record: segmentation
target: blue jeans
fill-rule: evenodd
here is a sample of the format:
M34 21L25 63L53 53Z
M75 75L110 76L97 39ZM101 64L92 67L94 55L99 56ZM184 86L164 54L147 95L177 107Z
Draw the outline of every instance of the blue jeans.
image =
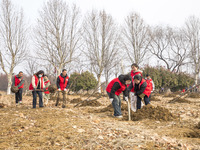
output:
M141 100L142 100L137 94L137 109L141 109ZM146 105L150 104L149 103L149 98L146 94L144 97L145 106Z
M121 101L120 96L115 95L113 101L112 100L112 105L114 109L114 116L118 116L122 115L121 110ZM107 92L107 93L110 99L110 93Z
M23 88L20 88L18 92L14 94L16 95L15 96L16 104L20 101L22 101L22 98Z
M32 92L33 96L33 108L36 108L37 100L37 93L39 97L39 107L43 107L42 94L42 92L40 91L34 91Z

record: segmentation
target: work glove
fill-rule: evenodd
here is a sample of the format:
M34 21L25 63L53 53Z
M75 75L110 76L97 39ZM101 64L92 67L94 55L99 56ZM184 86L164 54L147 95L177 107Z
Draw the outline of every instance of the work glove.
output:
M112 103L113 99L114 98L110 98L110 102Z
M58 90L59 91L61 91L60 87Z
M64 89L64 91L67 91L67 89Z
M128 102L128 96L124 98L124 101Z

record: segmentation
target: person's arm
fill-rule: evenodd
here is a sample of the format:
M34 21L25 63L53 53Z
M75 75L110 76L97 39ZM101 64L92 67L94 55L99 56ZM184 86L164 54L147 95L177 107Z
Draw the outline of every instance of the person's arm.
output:
M23 85L25 81L22 77L22 80L20 82L17 86L18 87L22 86L22 83Z
M57 88L60 89L60 80L58 76L57 78L57 82L56 85L57 83Z
M113 85L113 86L110 93L110 98L114 98L115 94L116 91L121 88L120 84L117 82L116 81Z
M129 92L127 86L126 88L123 92L123 97L128 97L129 95L130 90Z
M68 79L68 83L67 84L66 89L68 89L70 84L70 79Z
M140 89L136 91L136 95L139 95L143 93L147 86L147 83L145 81L140 87Z
M35 90L37 87L37 85L35 85L35 76L33 76L32 79L32 85Z
M128 85L127 91L129 92L134 88L133 85L133 80L129 86Z

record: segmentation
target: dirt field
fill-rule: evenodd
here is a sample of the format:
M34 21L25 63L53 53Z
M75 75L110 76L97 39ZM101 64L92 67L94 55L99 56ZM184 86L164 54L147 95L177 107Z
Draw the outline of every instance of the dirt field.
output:
M38 108L38 103L36 109L32 109L32 97L28 96L23 96L23 105L17 106L16 108L14 101L14 95L10 96L2 95L0 98L0 149L19 150L33 150L58 149L62 150L73 149L83 150L88 149L94 150L95 149L112 149L121 150L123 149L138 150L142 149L147 150L164 150L168 149L183 150L200 150L200 98L186 98L188 101L173 103L167 103L174 98L160 96L154 97L159 100L151 101L151 105L145 107L136 113L132 113L132 121L128 121L127 112L127 107L124 101L122 105L122 110L124 118L120 120L112 117L113 112L109 102L108 98L104 97L98 99L98 103L89 101L88 104L85 102L75 107L74 106L86 98L81 96L68 96L69 101L66 108L55 107L55 101L49 101L49 104L43 108ZM98 105L96 108L94 104ZM94 97L90 99L95 99Z

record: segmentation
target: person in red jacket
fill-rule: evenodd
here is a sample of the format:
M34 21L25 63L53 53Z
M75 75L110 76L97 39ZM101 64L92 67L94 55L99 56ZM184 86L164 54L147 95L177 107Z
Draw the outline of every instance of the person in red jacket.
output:
M147 83L150 87L151 89L151 93L155 90L155 86L154 83L149 74L147 74L145 79ZM151 96L151 95L150 93L149 100L150 102Z
M123 117L121 111L121 103L120 94L123 92L125 99L123 100L128 101L128 93L126 85L131 83L131 79L132 80L130 75L120 75L119 77L112 80L108 85L106 89L108 95L114 109L114 117L121 118Z
M23 72L21 71L17 74L19 75L15 75L13 79L12 86L17 86L19 90L16 94L15 92L15 97L16 105L21 104L22 104L22 97L24 82L25 82L23 78Z
M63 93L63 101L62 108L65 108L66 103L67 95L69 84L70 80L69 82L69 76L67 74L67 70L65 69L63 69L61 74L58 76L57 81L58 96L57 98L56 105L54 106L58 106L60 99Z
M50 100L50 91L49 93L48 88L50 84L50 80L49 80L47 75L44 75L44 82L45 88L44 95L44 99L46 99L45 105L49 104L48 103L49 98Z
M134 93L137 97L137 109L141 109L141 100L144 98L145 105L148 105L149 103L149 97L151 93L151 89L149 85L147 83L145 79L144 79L139 75L135 75L134 78L134 82L132 82L128 88L128 91L132 91L130 90L134 89Z
M134 76L137 75L138 75L142 76L142 72L143 71L139 70L139 66L135 63L134 62L131 66L131 73L130 74L132 78L132 80L134 80ZM134 88L132 88L130 92L130 98L131 106L136 102L134 102L136 99L134 92ZM133 110L132 106L131 109Z
M44 90L45 89L44 80L43 75L44 77L44 72L45 71L41 70L39 71L35 74L33 75L31 83L29 87L29 90L31 90L33 95L33 108L36 108L37 98L37 93L39 97L39 107L43 107L43 100L42 100L43 98L42 93Z

